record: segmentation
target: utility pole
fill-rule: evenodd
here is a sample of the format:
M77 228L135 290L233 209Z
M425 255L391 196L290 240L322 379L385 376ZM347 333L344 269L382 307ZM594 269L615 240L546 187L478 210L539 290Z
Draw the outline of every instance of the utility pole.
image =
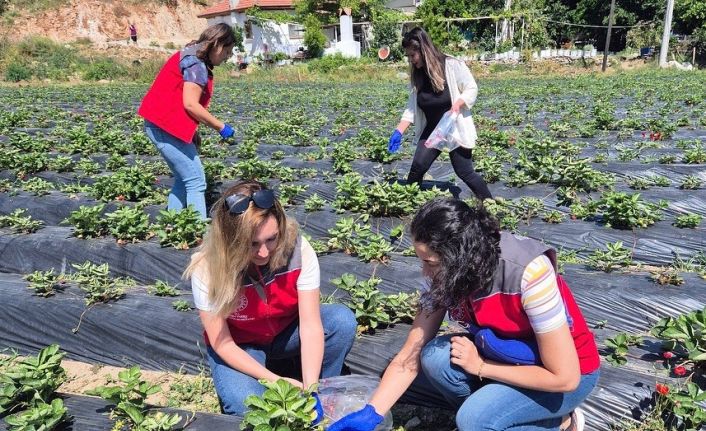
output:
M611 0L611 4L610 8L608 26L604 53L602 65L602 72L606 72L605 71L607 67L609 49L613 22L615 6L615 0Z
M659 66L662 67L667 67L667 57L670 37L671 31L673 10L674 6L674 0L668 0L666 9L665 13L664 28L661 47L660 49Z

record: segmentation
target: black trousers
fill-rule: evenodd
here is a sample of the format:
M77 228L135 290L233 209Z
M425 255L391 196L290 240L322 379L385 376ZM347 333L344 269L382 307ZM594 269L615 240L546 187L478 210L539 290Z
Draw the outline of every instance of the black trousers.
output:
M472 159L472 150L464 147L458 147L449 153L452 166L457 176L468 186L478 199L482 200L492 197L487 185L482 176L474 170ZM439 155L442 151L432 148L427 148L424 144L425 140L421 139L418 143L407 179L408 183L417 183L421 185L421 181L433 162Z

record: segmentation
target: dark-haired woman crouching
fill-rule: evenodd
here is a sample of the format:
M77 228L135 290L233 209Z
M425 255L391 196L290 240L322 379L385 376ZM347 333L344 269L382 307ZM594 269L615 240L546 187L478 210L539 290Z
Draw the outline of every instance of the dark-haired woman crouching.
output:
M420 260L428 288L422 292L420 309L405 343L388 367L377 390L366 407L345 417L329 427L328 431L372 431L386 413L411 384L420 371L457 412L456 420L459 431L503 430L582 430L584 422L583 415L577 408L597 384L600 362L595 341L566 283L556 272L556 252L539 241L500 231L497 223L482 206L472 208L459 199L436 199L425 204L414 217L410 228L416 253ZM447 310L455 320L469 327L478 327L499 337L497 346L503 349L507 341L535 346L536 353L532 364L524 365L496 359L490 360L486 345L477 345L466 334L435 337Z

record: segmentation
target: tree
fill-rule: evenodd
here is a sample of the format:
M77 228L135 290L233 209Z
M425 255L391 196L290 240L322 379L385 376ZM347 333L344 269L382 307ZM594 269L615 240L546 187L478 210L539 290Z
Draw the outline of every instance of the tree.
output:
M692 41L692 45L698 49L701 53L706 53L706 3L702 0L680 0L675 2L674 17L674 24L673 28L676 33L691 35Z
M233 25L235 26L232 26L234 34L235 34L235 45L238 49L241 52L245 51L244 44L243 45L244 40L243 29L239 26L237 25Z
M400 60L403 55L401 47L401 23L402 18L399 14L392 11L383 10L373 11L372 25L373 39L370 47L376 50L384 46L390 47L390 60Z
M307 16L304 22L305 31L304 36L304 43L306 46L310 57L321 57L323 54L326 41L326 37L322 29L321 23L316 16L312 14Z

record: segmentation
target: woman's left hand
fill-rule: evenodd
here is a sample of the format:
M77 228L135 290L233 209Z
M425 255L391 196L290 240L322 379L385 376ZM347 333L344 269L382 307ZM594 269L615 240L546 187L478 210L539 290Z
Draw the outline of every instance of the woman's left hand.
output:
M459 366L471 375L476 375L483 361L474 343L468 337L462 336L455 336L451 338L450 355L451 363Z
M453 103L451 107L450 112L457 114L459 114L461 109L465 103L463 99L458 99Z

